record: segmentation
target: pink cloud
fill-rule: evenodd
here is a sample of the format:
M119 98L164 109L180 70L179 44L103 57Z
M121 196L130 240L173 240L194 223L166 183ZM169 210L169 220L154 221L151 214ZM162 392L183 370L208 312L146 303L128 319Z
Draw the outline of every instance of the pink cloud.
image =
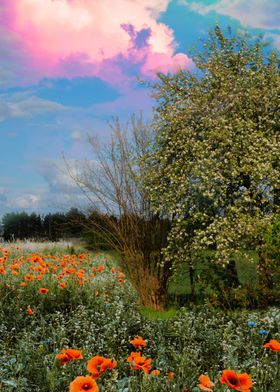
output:
M192 61L183 53L175 54L176 48L173 31L166 25L157 21L156 18L167 9L169 0L27 0L3 0L3 4L7 6L5 19L7 31L19 42L30 57L28 62L30 67L35 71L36 76L55 77L97 76L117 85L122 86L129 82L130 78L123 70L120 64L120 59L132 65L138 64L143 76L154 77L156 71L166 72L173 71L179 67L189 67ZM136 42L138 32L146 33L143 46Z

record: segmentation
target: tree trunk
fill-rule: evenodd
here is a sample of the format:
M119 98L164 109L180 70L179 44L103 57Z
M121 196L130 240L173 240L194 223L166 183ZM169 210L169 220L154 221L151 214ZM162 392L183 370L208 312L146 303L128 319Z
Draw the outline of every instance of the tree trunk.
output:
M195 285L195 271L193 266L190 262L189 264L189 270L190 282L191 294L191 298L193 302L196 302L196 298Z
M269 259L265 252L264 253L261 249L259 252L259 262L257 268L258 273L259 277L259 281L261 288L272 290L274 285L273 282L273 271L270 264L271 264Z

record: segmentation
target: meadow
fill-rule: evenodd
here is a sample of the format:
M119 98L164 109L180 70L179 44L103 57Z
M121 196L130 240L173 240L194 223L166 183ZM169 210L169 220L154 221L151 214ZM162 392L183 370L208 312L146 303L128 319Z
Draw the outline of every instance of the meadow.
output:
M124 392L148 392L167 391L186 392L211 391L276 392L280 390L280 309L272 307L261 310L219 310L208 303L191 308L179 307L162 312L153 312L142 307L136 292L112 255L108 253L90 252L68 243L58 245L40 244L2 244L0 255L0 390L27 392L79 392L83 391ZM186 289L178 278L171 286L171 293Z

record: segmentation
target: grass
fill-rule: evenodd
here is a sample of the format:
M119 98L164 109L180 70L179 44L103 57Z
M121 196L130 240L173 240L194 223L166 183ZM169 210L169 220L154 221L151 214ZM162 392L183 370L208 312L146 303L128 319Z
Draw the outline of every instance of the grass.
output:
M236 267L239 281L241 285L249 286L253 289L257 286L258 280L257 272L256 268L258 260L257 252L250 251L245 253L240 252L236 254L234 258L236 263ZM184 297L184 296L188 297L191 293L189 270L189 267L187 263L185 263L177 266L174 275L170 280L168 290L170 296L173 297L180 296ZM211 268L209 261L205 261L203 262L199 262L195 265L196 285L198 282L199 278L202 274L207 276L208 273L210 281L211 277ZM211 255L211 251L209 251L204 253L209 255Z
M145 307L141 307L139 311L140 311L140 314L149 320L168 320L174 317L175 317L179 310L173 307L172 307L167 310L163 311L159 311L153 310L149 308Z

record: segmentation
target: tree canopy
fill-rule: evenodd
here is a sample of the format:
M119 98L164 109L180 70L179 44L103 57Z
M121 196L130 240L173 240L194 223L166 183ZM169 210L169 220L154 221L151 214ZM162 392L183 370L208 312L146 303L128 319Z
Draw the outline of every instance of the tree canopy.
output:
M174 75L160 75L160 81L153 86L155 96L159 104L156 110L154 124L156 132L156 141L153 147L153 151L148 158L150 171L146 184L150 191L153 205L156 211L172 218L172 226L169 236L169 244L166 250L166 257L184 258L188 251L194 252L210 246L216 249L217 258L222 262L227 263L233 250L244 243L245 239L253 244L258 238L258 227L266 225L279 207L279 185L280 181L279 96L280 79L279 68L279 54L266 46L261 38L254 39L244 34L232 35L230 31L225 34L217 25L204 44L204 50L193 57L198 72L181 71Z

